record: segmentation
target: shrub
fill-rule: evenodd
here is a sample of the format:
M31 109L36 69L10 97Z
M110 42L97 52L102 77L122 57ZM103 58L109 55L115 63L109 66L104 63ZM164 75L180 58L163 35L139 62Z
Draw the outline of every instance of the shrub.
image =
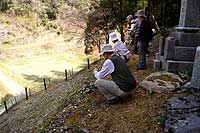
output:
M49 20L55 20L57 17L57 12L58 12L56 8L50 7L51 8L47 8L46 11L47 16Z
M1 0L0 3L0 10L1 12L5 12L5 11L9 10L12 4L12 1L10 0Z

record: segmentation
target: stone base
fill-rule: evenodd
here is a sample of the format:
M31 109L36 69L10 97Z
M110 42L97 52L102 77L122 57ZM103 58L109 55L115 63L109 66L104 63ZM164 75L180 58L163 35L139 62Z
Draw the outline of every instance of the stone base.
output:
M159 50L159 54L156 54L156 56L153 64L156 69L160 68L163 70L171 72L184 71L184 72L188 71L192 71L193 67L194 60L197 46L200 46L200 32L184 32L184 30L182 31L177 31L172 34L170 34L167 38L161 37L160 42ZM191 27L189 28L186 27L186 29L191 30Z
M180 72L184 72L188 71L188 72L192 71L194 62L186 61L181 61L167 60L165 66L165 71L172 72L178 72L176 71Z
M180 46L187 47L196 47L200 45L200 33L191 33L179 32L175 32L175 38L178 42L179 47Z
M175 46L174 55L173 60L184 61L194 61L194 59L196 51L196 47L185 47ZM169 51L168 53L170 53Z

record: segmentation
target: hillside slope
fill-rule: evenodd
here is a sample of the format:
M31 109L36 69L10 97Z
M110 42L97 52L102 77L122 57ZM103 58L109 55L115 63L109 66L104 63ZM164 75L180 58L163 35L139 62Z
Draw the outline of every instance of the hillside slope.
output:
M65 102L67 93L73 88L78 85L76 82L81 80L81 75L82 74L78 75L70 81L66 83L64 81L60 83L55 86L53 86L46 91L42 91L32 96L26 101L22 101L18 104L11 108L8 113L4 113L0 118L0 128L2 132L26 132L35 131L39 128L38 127L48 122L49 116L54 115L56 115L57 111L62 107Z
M0 13L0 61L1 59L0 67L0 71L10 79L21 85L22 88L27 87L31 89L32 93L37 92L41 89L43 85L42 82L43 78L51 78L51 82L58 82L63 77L65 69L76 72L83 68L86 64L87 57L84 53L84 27L86 22L82 17L88 13L85 10L89 9L88 1L80 2L80 1L73 5L73 0L71 4L67 1L64 2L60 1L58 2L53 0L49 1L37 0L31 0L24 2L24 0L11 0L14 2L7 11ZM2 80L0 87L2 93L0 93L0 105L3 100L8 100L7 94L14 96L11 92L5 90L12 89L8 87L7 82ZM54 19L49 16L50 15L57 15ZM79 13L84 10L83 14ZM56 12L53 12L55 7Z
M86 132L88 131L93 132L133 132L137 133L144 132L148 132L157 133L162 132L162 126L165 119L165 104L167 99L173 96L188 95L187 93L177 92L173 92L165 94L159 94L149 93L141 88L137 87L134 91L131 97L127 98L121 103L111 106L107 106L104 102L103 97L96 89L94 92L87 94L82 92L84 86L94 83L93 71L84 70L75 76L74 78L67 82L61 82L46 91L43 91L32 97L28 100L22 102L10 109L8 113L4 113L0 118L0 129L4 132L33 132L38 131L42 132L47 131L54 131L61 132L59 131ZM152 69L152 56L148 58L148 66L147 70L141 71L136 71L135 66L139 56L134 55L128 65L136 79L138 83L149 74L156 71ZM94 66L90 69L92 70Z

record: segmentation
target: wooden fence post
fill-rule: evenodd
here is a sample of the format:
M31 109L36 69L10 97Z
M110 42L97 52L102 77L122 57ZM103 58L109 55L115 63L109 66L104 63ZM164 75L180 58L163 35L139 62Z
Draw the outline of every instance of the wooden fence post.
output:
M26 100L28 100L28 94L27 87L25 87Z
M72 67L71 76L72 78L73 75L73 69Z
M68 80L67 75L67 69L65 69L65 80L67 81Z
M31 89L29 87L29 96L31 96Z
M46 82L45 78L43 79L44 83L44 85L45 91L47 89Z
M90 70L90 63L89 58L87 58L87 62L88 70Z
M4 104L5 108L7 114L8 112L8 107L7 109L6 101L4 101Z
M49 77L49 82L48 86L50 86L50 79Z

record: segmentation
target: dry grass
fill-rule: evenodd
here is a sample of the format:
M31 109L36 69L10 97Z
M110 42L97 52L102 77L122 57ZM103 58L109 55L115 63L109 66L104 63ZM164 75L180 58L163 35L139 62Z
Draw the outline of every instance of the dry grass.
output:
M32 97L27 101L22 102L10 110L8 114L4 114L1 118L0 123L0 127L4 131L18 131L31 132L38 131L42 132L46 131L49 132L53 131L60 132L62 128L67 128L72 131L76 132L80 132L84 129L87 129L92 132L126 132L141 133L145 132L152 133L158 133L163 132L162 126L165 119L166 101L169 97L175 96L188 95L187 93L173 92L169 93L165 93L159 94L151 93L137 86L134 91L131 97L127 98L121 103L111 106L107 106L104 102L103 97L97 90L89 94L83 94L79 91L86 85L90 84L94 82L93 71L83 71L76 75L73 79L68 82L62 82L56 85L51 87L48 91L43 91ZM135 70L135 65L139 57L134 55L128 65L136 79L138 83L142 81L146 76L155 71L151 67L153 55L148 60L148 67L146 70L138 71ZM10 125L18 125L11 128L10 129ZM94 65L90 68L93 69ZM9 115L9 119L5 119L8 117Z

